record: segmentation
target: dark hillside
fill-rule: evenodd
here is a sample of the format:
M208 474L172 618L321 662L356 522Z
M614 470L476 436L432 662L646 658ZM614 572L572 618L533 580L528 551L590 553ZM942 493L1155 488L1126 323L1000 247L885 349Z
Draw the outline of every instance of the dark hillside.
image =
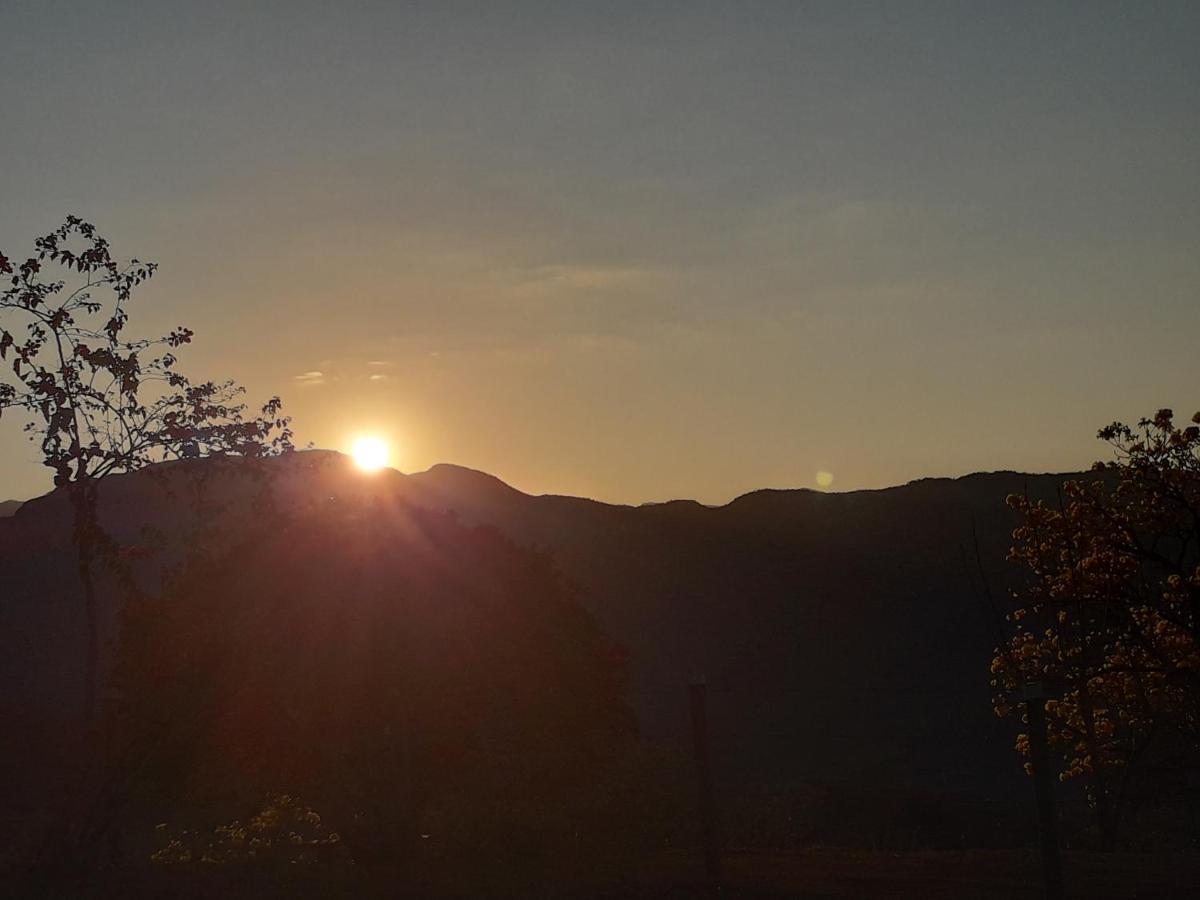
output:
M604 629L629 652L639 724L646 735L686 747L686 682L701 675L708 679L717 764L725 781L773 784L851 784L1002 799L1021 779L1009 729L991 714L987 667L999 621L987 602L976 562L976 538L986 582L999 597L1013 575L1004 557L1013 522L1003 500L1010 491L1050 497L1066 476L996 473L919 481L897 488L836 494L802 490L753 492L719 508L684 502L628 507L568 497L526 495L483 473L444 464L414 475L387 472L365 477L337 455L310 453L291 461L276 490L281 506L316 511L359 495L452 512L465 524L490 524L516 542L549 551ZM0 630L6 640L0 674L12 688L6 703L24 716L69 715L79 685L80 603L71 564L66 504L51 494L28 503L0 525ZM139 542L137 522L149 521L171 533L191 516L185 496L165 493L161 480L144 473L111 479L104 487L103 517L124 542ZM215 480L213 493L238 503L254 487ZM117 617L109 610L107 633L112 636Z

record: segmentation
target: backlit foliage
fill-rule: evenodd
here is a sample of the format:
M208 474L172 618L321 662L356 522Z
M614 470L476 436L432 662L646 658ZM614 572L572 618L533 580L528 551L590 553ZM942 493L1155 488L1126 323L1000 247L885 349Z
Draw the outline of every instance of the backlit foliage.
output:
M0 276L8 276L9 285L0 293L0 358L9 364L13 380L0 383L0 409L21 408L32 417L26 429L39 440L46 465L54 470L56 484L136 469L159 459L217 453L258 456L291 448L290 420L281 416L278 397L264 405L261 416L247 415L242 388L231 381L193 383L177 369L176 350L192 341L193 331L181 326L158 338L130 338L126 334L133 291L154 275L157 265L136 260L122 265L111 255L108 243L91 224L71 215L61 227L35 241L35 253L16 265L0 252ZM53 265L71 279L46 276Z
M1046 704L1050 745L1061 753L1063 780L1085 778L1094 794L1135 761L1156 734L1170 732L1194 748L1197 735L1200 665L1197 631L1200 607L1200 412L1187 427L1177 427L1171 410L1165 409L1131 427L1116 422L1098 432L1115 450L1114 459L1094 465L1094 477L1064 484L1059 502L1051 504L1014 495L1007 501L1024 519L1014 534L1009 556L1029 575L1026 587L1014 596L1011 639L997 650L991 665L997 714L1020 713L1020 693L1029 683L1040 682L1050 698ZM1016 749L1029 755L1029 736L1021 734Z
M217 826L207 832L183 830L171 833L165 822L155 827L166 843L150 855L151 862L160 864L261 862L270 861L306 864L329 858L343 849L341 836L327 827L318 813L296 796L288 794L272 794L267 796L261 809L244 823L238 820Z
M34 241L34 253L18 264L0 252L0 277L8 280L0 294L0 361L7 365L12 377L0 377L0 415L12 408L26 413L25 431L39 444L44 465L54 470L54 486L65 489L73 509L73 534L84 601L87 638L84 719L92 722L97 691L96 566L100 563L128 583L128 558L100 525L98 483L110 473L133 471L166 459L211 456L256 459L292 450L292 431L278 396L268 401L258 414L249 414L241 398L244 390L232 381L193 382L178 370L176 350L192 341L193 331L181 326L158 338L128 337L129 306L135 290L153 276L157 265L135 259L123 264L112 255L108 241L89 223L70 215L61 227Z

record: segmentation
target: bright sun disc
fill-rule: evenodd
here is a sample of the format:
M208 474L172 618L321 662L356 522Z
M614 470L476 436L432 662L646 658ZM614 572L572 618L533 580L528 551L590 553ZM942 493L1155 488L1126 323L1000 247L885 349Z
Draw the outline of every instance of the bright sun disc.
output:
M384 441L371 437L365 437L357 440L353 446L352 453L353 458L358 467L366 471L378 470L386 465L388 461L388 448Z

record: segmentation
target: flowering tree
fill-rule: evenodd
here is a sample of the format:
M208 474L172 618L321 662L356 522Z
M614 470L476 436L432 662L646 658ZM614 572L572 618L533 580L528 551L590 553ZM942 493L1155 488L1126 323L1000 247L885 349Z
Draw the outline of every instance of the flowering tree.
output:
M166 459L218 455L257 458L291 450L290 420L281 415L281 401L274 397L256 414L248 414L241 387L229 381L194 383L177 370L175 351L192 340L192 332L182 326L159 338L132 338L127 335L128 307L135 289L154 274L156 265L133 260L123 265L112 256L109 245L92 224L70 215L62 226L35 241L34 253L18 264L0 252L0 278L7 276L8 284L0 293L0 357L11 372L11 380L0 380L0 414L13 408L27 414L26 432L39 443L44 463L54 471L54 484L68 493L73 510L78 569L84 596L87 631L87 657L84 720L91 723L95 712L97 645L95 580L97 564L117 562L119 551L101 527L97 507L99 482L109 474L132 471ZM51 267L63 278L47 277Z
M1023 517L1008 557L1025 568L1028 578L1009 617L1014 629L1007 643L997 649L992 664L996 710L1001 716L1013 713L1022 691L1035 682L1045 690L1049 745L1062 755L1061 781L1081 779L1096 810L1106 845L1115 841L1116 818L1131 769L1155 737L1169 734L1192 754L1200 737L1200 475L1200 412L1187 427L1177 427L1171 410L1165 409L1131 427L1117 422L1098 432L1115 449L1114 459L1094 465L1095 478L1065 483L1057 505L1010 495L1007 503ZM1029 756L1029 736L1018 737L1018 750Z

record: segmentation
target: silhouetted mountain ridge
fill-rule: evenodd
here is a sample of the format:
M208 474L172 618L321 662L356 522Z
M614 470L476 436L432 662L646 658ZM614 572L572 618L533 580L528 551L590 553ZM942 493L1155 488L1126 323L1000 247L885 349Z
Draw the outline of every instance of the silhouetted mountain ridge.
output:
M489 474L446 463L409 476L391 470L364 475L337 453L298 453L276 482L279 501L320 514L321 505L361 499L449 511L466 524L493 527L514 541L550 553L603 627L630 652L638 717L646 734L685 747L687 739L686 682L702 674L710 685L716 760L727 777L778 783L853 781L1000 797L1021 778L1010 731L991 713L988 665L1000 623L976 570L976 542L990 592L999 598L1017 574L1004 560L1014 520L1003 499L1015 491L1050 498L1067 475L998 472L920 480L887 489L829 493L806 489L753 491L719 507L683 500L632 507L572 497L527 495ZM62 707L79 681L80 602L70 559L69 510L60 494L29 501L16 515L0 522L0 559L7 589L0 610L0 630L11 642L0 669L17 705ZM109 479L104 485L103 514L107 526L124 541L137 542L142 521L166 528L187 520L186 504L165 494L162 478L146 472ZM219 488L235 498L252 488L232 484ZM116 617L110 607L104 631L114 634Z

